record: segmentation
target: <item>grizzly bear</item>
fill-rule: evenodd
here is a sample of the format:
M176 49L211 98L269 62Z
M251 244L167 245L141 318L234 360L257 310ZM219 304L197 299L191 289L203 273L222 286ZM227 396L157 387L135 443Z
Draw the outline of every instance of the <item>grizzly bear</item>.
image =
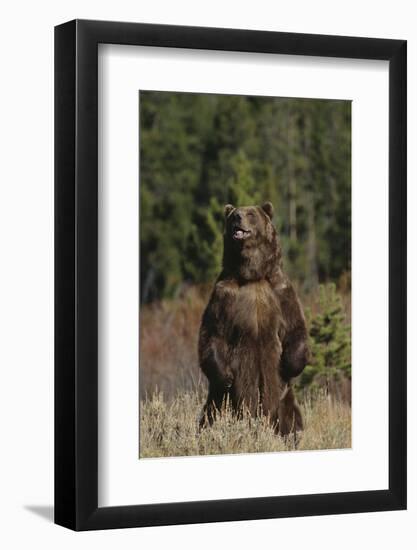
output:
M216 282L201 322L198 347L200 366L209 381L208 395L200 422L200 427L212 424L217 413L226 401L238 415L246 408L253 416L262 414L267 416L277 432L283 435L302 430L303 422L300 409L296 401L291 381L303 371L308 359L308 342L306 324L302 308L292 283L283 271L281 248L276 230L272 222L273 206L269 201L261 206L235 207L229 204L224 208L225 218L223 269Z

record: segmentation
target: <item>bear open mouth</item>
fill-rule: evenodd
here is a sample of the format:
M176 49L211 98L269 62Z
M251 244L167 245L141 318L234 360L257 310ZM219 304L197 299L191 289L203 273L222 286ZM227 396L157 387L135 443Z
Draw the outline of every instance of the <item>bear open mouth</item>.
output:
M249 230L245 230L239 227L235 227L233 231L233 239L238 240L243 240L247 238L251 235L251 231Z

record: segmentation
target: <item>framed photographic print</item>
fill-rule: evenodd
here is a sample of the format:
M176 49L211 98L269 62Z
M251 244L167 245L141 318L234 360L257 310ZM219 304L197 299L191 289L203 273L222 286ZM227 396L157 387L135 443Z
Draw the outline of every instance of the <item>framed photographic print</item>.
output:
M55 522L79 531L83 530L392 510L406 508L406 41L394 40L76 20L55 28Z

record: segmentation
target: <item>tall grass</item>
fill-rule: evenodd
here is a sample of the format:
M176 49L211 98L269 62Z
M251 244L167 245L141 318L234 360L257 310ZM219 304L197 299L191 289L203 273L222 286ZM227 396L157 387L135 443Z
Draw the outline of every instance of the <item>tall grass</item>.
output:
M312 400L307 398L302 405L305 422L305 430L297 438L290 436L285 439L275 434L265 417L254 418L245 413L239 420L226 408L211 427L198 431L198 420L204 401L199 391L181 393L168 402L161 392L155 393L150 397L141 401L140 412L140 458L208 455L299 450L338 449L351 447L351 410L348 404L333 401L323 394Z

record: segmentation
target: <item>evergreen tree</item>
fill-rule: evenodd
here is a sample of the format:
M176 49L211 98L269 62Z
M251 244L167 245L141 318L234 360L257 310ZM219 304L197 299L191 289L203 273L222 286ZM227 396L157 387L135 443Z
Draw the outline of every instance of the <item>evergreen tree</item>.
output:
M258 204L260 200L259 192L256 187L256 183L251 172L251 164L243 150L239 150L236 154L231 157L229 162L231 175L226 183L227 193L227 202L236 206L245 206L253 204Z
M146 302L172 296L184 282L196 284L212 281L219 270L221 258L224 204L231 203L237 206L271 200L275 207L275 222L282 242L286 271L306 290L314 289L318 282L336 281L350 273L350 126L351 102L341 101L159 92L140 93L140 184L141 300Z
M319 311L314 317L309 316L309 336L311 355L311 362L306 367L300 377L297 385L301 388L308 386L312 389L325 386L328 390L336 383L342 379L351 379L351 347L350 326L346 323L344 311L340 296L336 291L336 285L332 283L320 286L318 303Z
M215 197L211 197L208 207L202 208L197 208L194 213L185 253L184 264L184 275L186 280L202 283L213 282L220 272L222 256L223 226L224 222L223 207Z

